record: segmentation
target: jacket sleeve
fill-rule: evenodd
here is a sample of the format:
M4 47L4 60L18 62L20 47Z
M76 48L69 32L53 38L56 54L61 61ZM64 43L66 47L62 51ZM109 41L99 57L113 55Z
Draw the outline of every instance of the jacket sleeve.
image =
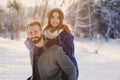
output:
M75 71L76 68L75 67L68 56L67 56L61 47L57 50L57 52L56 57L58 65L59 65L63 72L65 72L65 74L66 74L68 79L66 80L75 80L76 76L76 69Z
M69 34L66 32L64 32L64 33L60 35L60 40L59 45L63 47L64 50L69 57L74 56L74 36Z
M35 45L31 43L29 39L27 38L24 42L25 45L27 49L31 52L33 52L33 48L34 50Z
M30 62L32 66L33 64L33 51L35 46L32 44L28 38L26 38L26 40L24 42L25 45L28 50L29 50L30 54Z

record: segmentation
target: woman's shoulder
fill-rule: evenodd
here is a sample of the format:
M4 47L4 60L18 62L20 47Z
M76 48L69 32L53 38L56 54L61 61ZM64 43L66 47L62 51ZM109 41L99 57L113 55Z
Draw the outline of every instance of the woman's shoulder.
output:
M67 36L68 37L74 38L73 34L69 34L66 30L63 30L60 35L61 38L63 38Z

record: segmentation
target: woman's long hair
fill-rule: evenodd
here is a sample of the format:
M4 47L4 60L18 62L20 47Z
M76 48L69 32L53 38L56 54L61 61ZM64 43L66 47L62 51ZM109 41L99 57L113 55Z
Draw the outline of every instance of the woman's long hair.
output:
M49 13L48 11L48 23L46 27L44 29L45 32L47 29L51 29L52 27L51 23L50 23L52 16L54 12L58 12L58 13L60 17L60 24L56 27L54 29L53 28L51 32L53 32L57 30L59 31L61 29L65 30L70 34L72 34L72 28L66 24L63 23L64 16L62 10L58 8L56 8L52 9Z

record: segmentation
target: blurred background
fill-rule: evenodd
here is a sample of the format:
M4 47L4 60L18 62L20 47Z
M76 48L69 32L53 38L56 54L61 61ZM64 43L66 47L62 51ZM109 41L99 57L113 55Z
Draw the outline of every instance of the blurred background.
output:
M79 72L80 72L79 79L77 80L120 80L120 0L0 0L0 80L26 80L32 74L32 70L30 62L29 53L28 49L24 46L24 41L26 37L25 29L27 25L28 22L34 19L36 19L40 21L43 28L47 23L47 14L49 10L56 7L60 8L63 10L65 18L64 19L65 22L70 24L73 30L73 31L75 38L74 43L75 41L75 56L78 62Z
M50 9L57 7L62 9L64 13L65 17L65 22L69 23L72 26L75 37L75 38L79 39L83 38L84 39L90 39L90 40L95 38L99 39L103 39L107 40L112 39L116 39L120 38L120 0L0 0L0 37L7 38L14 40L18 40L21 38L21 34L24 34L26 25L30 20L36 19L40 21L43 27L44 26L45 26L47 22L47 14Z

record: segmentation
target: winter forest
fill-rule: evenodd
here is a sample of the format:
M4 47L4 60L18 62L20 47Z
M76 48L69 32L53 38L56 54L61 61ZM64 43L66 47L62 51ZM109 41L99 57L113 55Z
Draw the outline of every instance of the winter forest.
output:
M40 0L33 0L33 6L26 7L25 5L21 3L21 0L6 0L6 5L2 5L2 3L0 3L0 36L5 38L9 38L13 40L19 40L20 38L20 33L25 31L25 29L27 22L33 19L36 19L40 21L43 27L47 22L47 13L51 8L55 7L59 7L62 9L63 9L65 16L65 22L69 23L71 26L73 30L74 34L76 38L84 38L91 39L96 38L108 40L111 38L114 39L120 38L120 23L119 25L120 19L120 0L60 0L59 4L57 1L58 0L52 0L54 1L48 0L42 0L40 3ZM25 0L24 3L26 3Z
M26 27L28 22L34 19L39 20L41 23L42 27L46 26L47 22L47 14L49 10L56 7L61 8L64 13L64 19L65 23L67 23L71 25L73 32L74 38L75 56L78 63L79 72L79 76L78 80L120 80L120 0L0 0L0 80L27 80L28 77L32 75L32 69L30 59L29 51L25 46L24 42L26 38Z

